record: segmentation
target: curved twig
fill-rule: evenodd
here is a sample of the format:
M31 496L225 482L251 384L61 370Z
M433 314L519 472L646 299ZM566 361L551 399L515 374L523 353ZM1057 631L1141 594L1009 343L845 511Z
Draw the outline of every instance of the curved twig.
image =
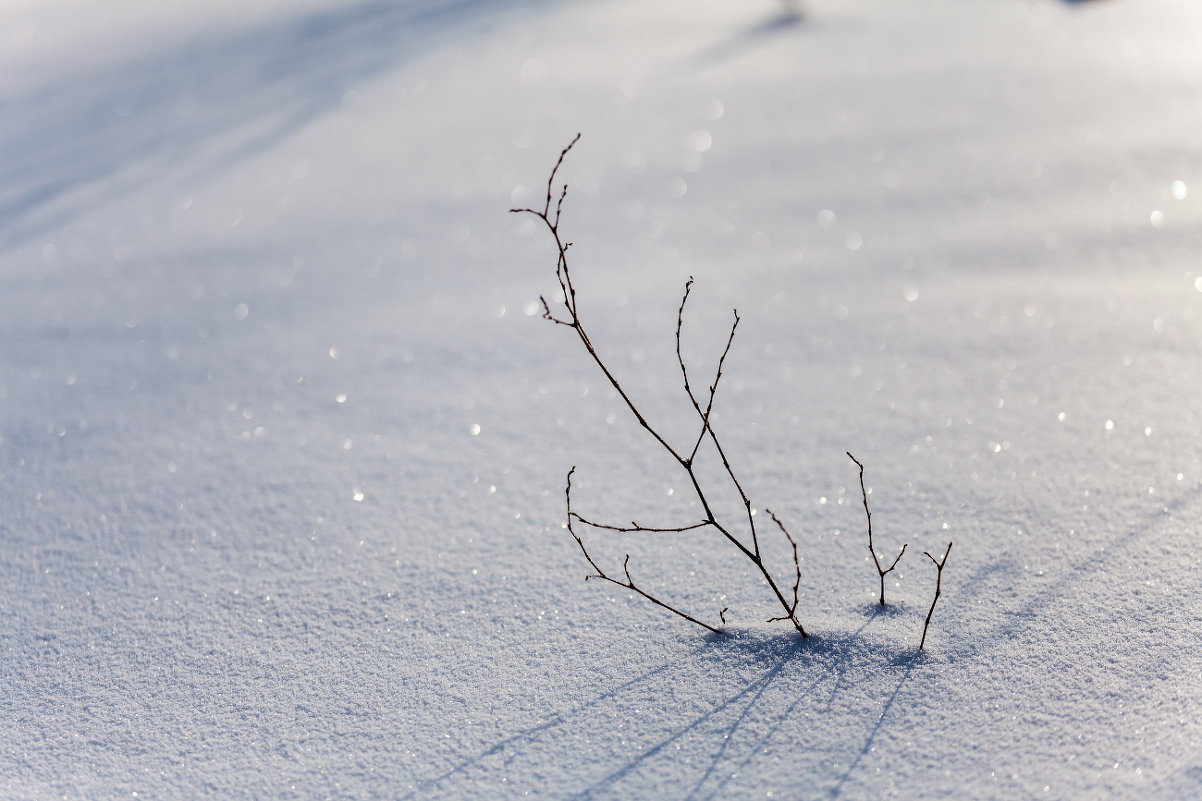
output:
M789 609L788 617L778 617L770 618L768 622L773 622L781 620L789 620L798 626L795 615L796 609L799 602L799 589L801 577L798 550L796 541L777 517L770 509L764 509L785 536L792 547L793 559L795 567L795 580L793 588L793 602Z

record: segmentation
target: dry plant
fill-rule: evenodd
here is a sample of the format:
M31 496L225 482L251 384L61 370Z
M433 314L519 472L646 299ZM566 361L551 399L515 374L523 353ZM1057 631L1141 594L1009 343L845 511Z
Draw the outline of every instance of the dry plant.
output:
M901 551L888 568L882 568L880 560L873 544L872 514L869 508L867 493L864 481L864 466L848 451L847 456L859 467L859 477L862 493L863 505L867 516L868 546L879 575L880 587L879 603L882 607L886 605L884 589L885 589L885 576L894 570L908 546L908 543L903 544Z
M631 574L631 555L626 553L620 573L606 570L590 553L579 527L620 533L655 534L715 531L756 567L784 613L767 621L788 621L803 638L809 636L797 615L801 575L797 541L774 513L764 510L792 548L793 580L788 598L781 582L766 564L752 504L727 455L712 420L715 398L740 320L737 309L712 380L705 392L696 392L682 353L683 314L693 286L693 277L688 278L678 309L675 332L675 353L685 393L696 417L696 433L683 444L673 444L649 421L598 352L586 330L568 257L572 243L563 238L559 224L568 187L564 183L556 194L556 177L570 151L580 139L579 133L559 155L547 181L544 203L541 208L513 208L510 213L531 214L542 222L554 241L557 254L556 274L561 294L554 311L545 297L540 295L544 319L572 330L593 361L641 427L670 455L686 476L702 512L701 519L677 525L651 526L634 521L624 525L587 519L573 508L572 481L576 466L568 471L565 492L568 530L593 572L585 576L617 585L690 622L719 635L722 629L689 614L639 585ZM718 458L726 491L733 489L742 501L743 514L737 524L720 517L711 503L714 488L705 486L698 470L698 459L705 454ZM872 519L864 479L864 465L848 453L859 469L863 503L868 523L868 543L880 580L880 605L885 605L884 576L894 570L909 544L905 544L888 568L883 567L873 545ZM935 562L940 572L935 595L938 600L945 552L942 562ZM934 606L933 602L923 632L923 645ZM723 626L727 607L717 613Z
M920 650L924 649L926 635L936 604L941 594L941 584L942 572L953 544L950 540L943 556L941 560L937 560L928 552L923 552L935 565L937 569L937 581L935 593L924 623L923 632L920 642Z
M684 310L693 284L692 277L687 281L677 314L676 353L685 393L697 417L697 434L682 446L670 443L662 433L650 423L595 348L584 326L568 258L571 243L564 240L560 230L561 212L568 188L565 183L555 199L555 178L568 153L580 138L579 133L560 155L548 179L544 207L510 209L514 213L528 213L541 220L553 238L557 251L556 276L561 290L563 311L557 316L546 299L540 296L546 319L573 330L591 358L641 426L675 461L686 475L703 513L701 521L666 527L645 526L633 521L628 525L615 525L586 519L572 508L571 479L575 468L569 471L566 492L568 528L594 572L587 577L610 582L635 592L655 604L691 622L718 634L719 629L688 614L637 585L630 572L630 554L626 555L622 570L625 581L608 573L591 556L576 524L610 531L655 534L711 529L724 538L758 569L784 613L771 621L788 621L803 638L808 635L797 616L800 570L796 542L776 516L769 514L793 547L795 575L791 602L766 564L752 505L731 464L711 421L715 397L740 319L737 310L713 379L705 394L695 391L682 355L681 346ZM745 513L745 532L736 535L734 525L716 515L697 469L697 461L704 446L719 458L725 476L740 497ZM724 621L724 608L718 615Z

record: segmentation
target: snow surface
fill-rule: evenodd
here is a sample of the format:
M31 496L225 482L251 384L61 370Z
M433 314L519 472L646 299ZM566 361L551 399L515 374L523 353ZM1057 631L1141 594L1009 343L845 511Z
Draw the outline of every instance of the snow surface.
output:
M157 3L146 0L6 0L0 9L0 798L750 799L1202 798L1202 553L1202 7L1191 0L923 0L808 0L800 20L765 2L454 0ZM695 429L671 351L676 309L687 276L697 278L685 323L685 358L700 377L713 369L735 306L742 316L713 419L757 509L772 508L801 540L803 641L789 634L746 561L711 533L591 539L613 571L627 551L637 580L709 622L728 606L729 634L716 638L610 585L583 581L587 565L562 526L565 472L577 464L574 503L588 517L668 525L697 518L683 475L632 421L569 331L537 319L535 299L554 290L554 251L533 222L504 212L537 200L554 157L578 130L565 215L584 316L596 345L655 424L677 440ZM881 554L910 544L878 613L851 450L865 465ZM954 539L925 654L916 649L936 572L920 551L939 552ZM785 542L765 534L774 571L789 579Z

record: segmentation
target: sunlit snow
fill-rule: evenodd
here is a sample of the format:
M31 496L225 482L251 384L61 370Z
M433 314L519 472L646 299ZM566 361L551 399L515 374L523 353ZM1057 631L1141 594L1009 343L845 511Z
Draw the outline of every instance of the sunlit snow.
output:
M2 0L0 13L0 798L829 799L1198 798L1202 793L1202 552L1202 6L1192 0L827 0L702 3L673 0L210 0ZM539 221L508 209L541 204L554 159L578 131L583 137L562 165L564 233L591 342L650 421L674 443L697 436L674 347L681 292L695 278L680 337L690 375L711 377L737 307L740 317L711 418L760 522L769 508L797 535L802 641L780 622L755 567L713 532L591 532L590 553L617 576L627 553L636 580L726 633L715 637L618 586L595 580L565 525L565 476L574 465L572 510L609 524L688 525L701 515L688 477L640 427L570 329L541 319L562 300L554 245ZM908 543L881 608L851 451L862 461L882 561ZM765 558L792 589L794 563L786 539L764 534ZM954 541L923 653L917 651L941 553Z

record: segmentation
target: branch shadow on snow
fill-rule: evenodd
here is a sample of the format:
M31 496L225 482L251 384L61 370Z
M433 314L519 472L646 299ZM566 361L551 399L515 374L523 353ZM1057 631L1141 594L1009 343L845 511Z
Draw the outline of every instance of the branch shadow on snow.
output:
M123 196L150 182L189 184L273 147L339 105L349 90L456 36L484 32L498 16L543 7L556 0L423 0L401 3L388 0L360 0L330 9L273 20L252 28L203 34L177 47L164 48L97 69L77 70L0 101L6 123L0 127L0 149L9 156L0 161L0 249L10 249L69 224L90 207Z
M589 742L611 746L622 733L604 728L607 715L621 719L645 697L662 697L664 679L687 687L691 670L705 677L732 675L730 685L714 694L712 683L703 681L698 690L685 692L688 702L697 702L688 714L638 718L640 733L622 751L594 758L590 765L574 765L569 774L552 779L565 798L590 799L618 797L669 769L677 778L668 797L700 801L728 796L735 789L728 785L774 746L784 746L798 736L802 715L845 714L848 706L862 719L863 688L847 677L870 663L891 690L882 708L872 707L872 720L864 720L862 734L850 729L834 751L855 754L845 775L830 778L836 798L882 730L889 712L922 658L909 645L885 646L860 637L877 617L869 616L855 631L817 635L805 640L789 635L737 632L707 638L702 646L580 704L551 715L545 721L496 742L437 775L418 781L405 798L450 792L508 775L511 783L527 761L535 765L558 748L572 761L580 757L570 744L583 733ZM572 791L563 785L572 778L585 786Z
M841 695L851 691L846 682L846 667L863 655L864 644L859 637L872 622L872 616L854 632L821 637L811 656L825 659L819 674L804 686L784 685L793 701L781 708L768 705L765 716L770 722L765 733L759 736L752 734L753 742L744 748L746 756L718 774L718 763L740 727L763 695L762 691L747 705L739 719L725 734L721 744L707 768L685 799L689 801L709 801L724 796L723 792L732 780L750 766L777 736L800 707L813 700L812 694L833 677L834 682L821 707L821 714L826 717L832 714ZM917 663L923 659L923 655L904 648L886 653L885 667L890 670L905 664L906 668L847 771L830 792L832 798L838 798L844 784L853 773L861 760L871 749L889 711ZM712 776L718 780L703 794L704 785Z
M711 648L720 638L712 636L706 638L706 643L693 651L663 664L598 695L591 700L554 714L543 721L497 741L483 751L459 760L454 766L440 774L417 782L411 791L399 797L398 801L414 798L420 792L428 792L492 757L502 755L511 748L534 744L541 736L567 723L573 718L611 699L618 699L627 690L645 683Z
M725 697L630 760L571 797L577 799L593 799L609 795L644 765L687 737L708 738L713 751L703 765L693 765L693 775L681 779L680 786L689 789L681 797L687 801L711 801L728 795L728 785L748 768L781 734L792 735L787 726L799 710L808 707L820 708L820 714L827 716L852 688L845 681L846 667L863 659L866 647L882 656L879 644L866 645L861 636L873 621L871 617L853 632L815 635L808 639L772 637L764 640L732 636L722 657L750 656L767 662L759 676ZM865 753L869 752L888 712L921 657L906 647L884 654L887 672L905 664L906 668L849 769L832 792L837 794ZM716 731L707 732L706 726L729 709L733 717ZM819 692L828 682L831 686L829 693Z
M871 751L884 722L902 689L909 679L916 663L923 657L919 654L911 656L907 661L906 669L892 692L883 706L881 713L875 724L869 732L863 746L829 794L832 799L841 798L844 786L856 771L864 757Z
M1191 518L1186 512L1202 503L1202 491L1194 490L1157 504L1157 508L1134 523L1105 538L1101 548L1093 547L1086 551L1061 556L1059 564L1049 572L1047 586L1022 599L1012 607L1000 609L1002 620L968 641L945 649L961 657L992 650L999 643L1013 640L1039 621L1056 603L1089 580L1094 580L1109 567L1108 562L1134 548L1143 541L1148 531L1159 520L1184 517ZM1021 575L1021 566L1013 557L998 557L990 560L957 584L957 592L967 597L987 595L990 580L997 575Z
M721 646L743 652L743 655L770 659L769 666L759 677L711 707L655 744L645 749L631 761L604 776L573 796L574 799L592 799L600 792L620 782L646 763L686 736L699 731L701 727L727 709L734 709L737 713L730 725L726 727L720 744L709 764L687 798L694 798L714 772L733 737L744 724L752 710L757 708L766 691L776 682L784 669L811 645L789 634L778 642L744 641L728 636L729 643L713 638Z

